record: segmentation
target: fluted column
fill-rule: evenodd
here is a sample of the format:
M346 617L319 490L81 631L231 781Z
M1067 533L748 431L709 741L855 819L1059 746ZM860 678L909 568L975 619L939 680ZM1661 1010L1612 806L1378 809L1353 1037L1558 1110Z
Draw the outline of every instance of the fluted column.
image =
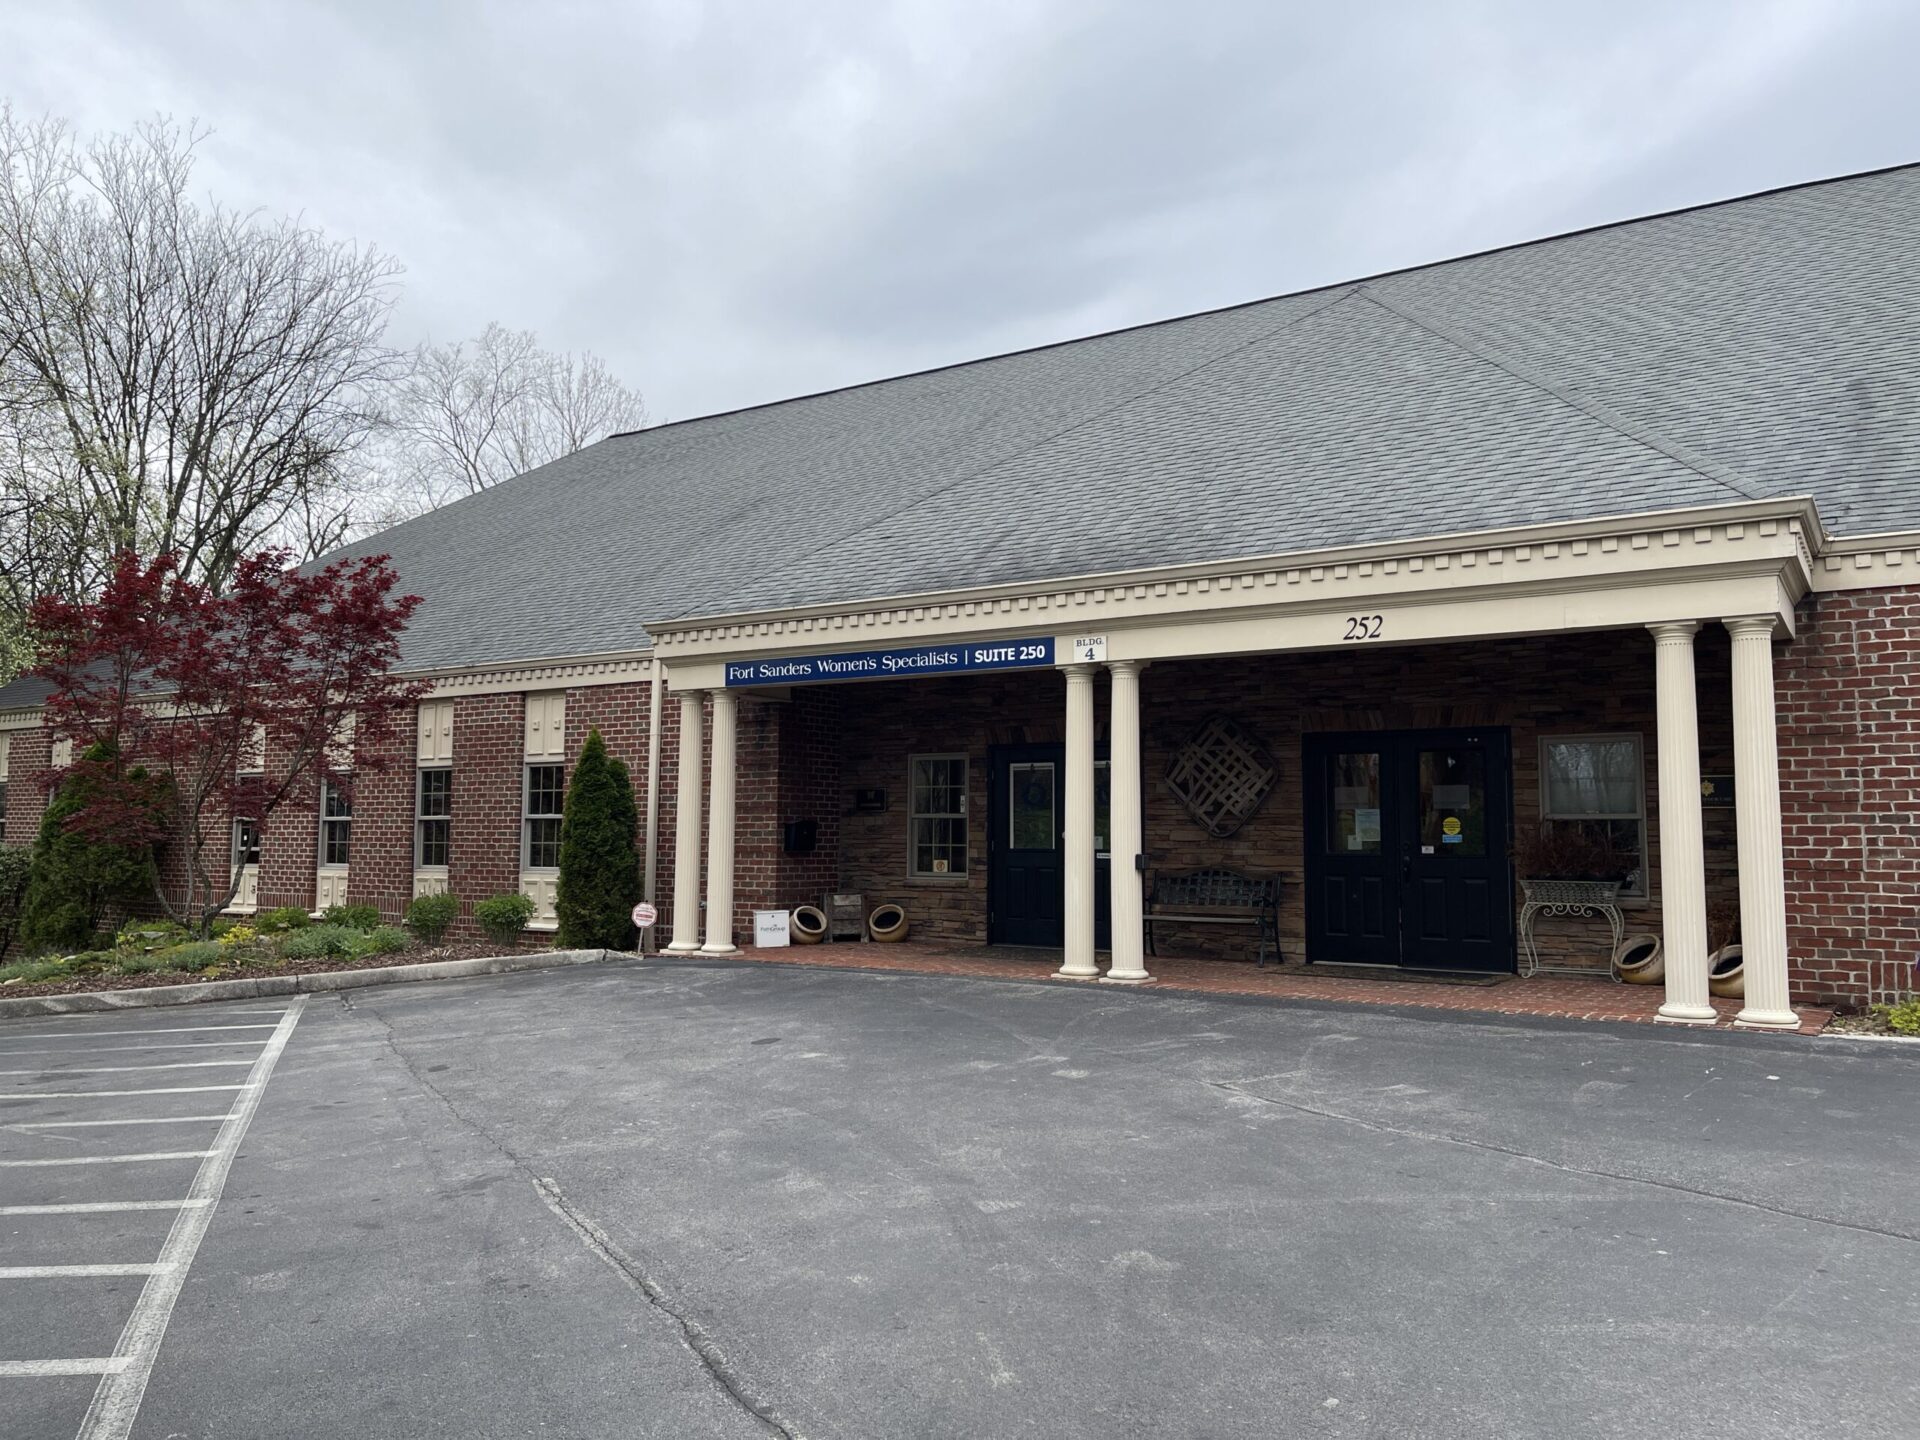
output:
M1143 878L1136 861L1143 849L1140 701L1140 661L1114 661L1108 667L1111 675L1109 801L1111 963L1104 980L1111 983L1140 984L1152 979L1144 965L1143 924Z
M706 691L694 690L678 692L680 712L676 772L675 831L675 863L671 942L666 948L671 953L691 953L700 950L700 898L703 782L703 707Z
M705 941L700 950L707 954L734 954L733 940L733 888L736 823L736 726L737 700L730 690L716 689L713 693L710 799L708 838Z
M1657 724L1661 900L1666 996L1656 1018L1670 1023L1713 1024L1717 1016L1709 1000L1705 908L1705 888L1694 645L1698 621L1650 624L1656 643Z
M1746 1002L1736 1019L1738 1025L1769 1028L1798 1028L1799 1018L1790 1006L1778 754L1772 648L1775 619L1770 615L1731 617L1724 622L1732 638L1732 681L1740 915Z
M1064 794L1065 813L1064 894L1064 961L1059 976L1088 979L1099 975L1095 959L1095 832L1093 678L1095 667L1088 663L1066 666L1066 728Z

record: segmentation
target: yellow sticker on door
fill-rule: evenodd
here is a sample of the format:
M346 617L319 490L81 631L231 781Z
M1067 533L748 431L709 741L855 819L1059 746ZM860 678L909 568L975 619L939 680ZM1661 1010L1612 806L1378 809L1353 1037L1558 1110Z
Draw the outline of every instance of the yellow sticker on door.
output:
M1457 844L1462 842L1462 825L1460 819L1454 816L1447 816L1442 820L1442 844Z

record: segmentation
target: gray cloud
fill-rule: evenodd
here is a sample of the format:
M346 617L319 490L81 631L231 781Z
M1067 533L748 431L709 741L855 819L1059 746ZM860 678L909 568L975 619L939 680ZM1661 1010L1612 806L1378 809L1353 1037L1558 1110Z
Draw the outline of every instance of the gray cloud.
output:
M0 97L95 128L120 128L158 110L210 124L201 180L228 203L291 211L394 252L410 270L395 339L468 335L490 319L538 330L549 345L596 350L647 392L656 414L683 417L1355 276L1592 223L1917 157L1920 103L1902 60L1920 50L1920 14L1899 3L1356 4L857 3L431 4L393 0L253 6L98 0L16 0L0 13Z

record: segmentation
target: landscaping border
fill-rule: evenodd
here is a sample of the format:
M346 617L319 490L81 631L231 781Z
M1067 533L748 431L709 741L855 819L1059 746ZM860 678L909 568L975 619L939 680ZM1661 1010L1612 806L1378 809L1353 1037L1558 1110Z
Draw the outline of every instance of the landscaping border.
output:
M148 987L0 999L0 1019L30 1016L103 1013L117 1010L322 992L389 984L448 979L595 963L627 957L621 952L593 949L471 958L371 968L243 977Z

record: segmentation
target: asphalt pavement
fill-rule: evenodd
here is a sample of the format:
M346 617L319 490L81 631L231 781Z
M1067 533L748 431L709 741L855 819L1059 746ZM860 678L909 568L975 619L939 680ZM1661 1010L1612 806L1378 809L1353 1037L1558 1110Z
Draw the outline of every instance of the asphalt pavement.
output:
M713 963L623 963L256 1003L0 1022L0 1437L46 1437L1001 1437L1912 1436L1920 1410L1920 1053L1859 1042L1486 1019L1165 993Z

